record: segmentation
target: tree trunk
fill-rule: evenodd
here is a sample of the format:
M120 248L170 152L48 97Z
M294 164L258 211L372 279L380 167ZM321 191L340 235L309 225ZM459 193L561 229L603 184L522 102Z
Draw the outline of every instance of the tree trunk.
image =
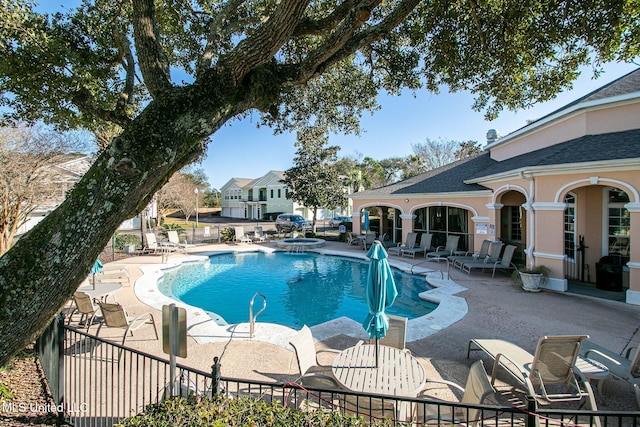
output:
M60 310L87 275L94 262L120 224L140 212L172 174L201 155L204 149L203 141L232 117L252 107L257 101L252 94L268 95L250 86L235 88L221 82L214 83L208 86L198 85L171 89L154 100L100 156L62 204L18 241L15 246L0 258L0 366L4 365L10 357L31 342Z

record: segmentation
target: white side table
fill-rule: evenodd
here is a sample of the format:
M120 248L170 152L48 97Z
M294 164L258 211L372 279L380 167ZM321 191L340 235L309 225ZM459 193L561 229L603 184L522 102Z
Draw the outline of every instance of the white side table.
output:
M602 393L603 383L610 375L609 369L603 364L595 360L579 356L576 361L575 367L580 370L587 380L595 384L597 391L597 393L601 399L604 399Z

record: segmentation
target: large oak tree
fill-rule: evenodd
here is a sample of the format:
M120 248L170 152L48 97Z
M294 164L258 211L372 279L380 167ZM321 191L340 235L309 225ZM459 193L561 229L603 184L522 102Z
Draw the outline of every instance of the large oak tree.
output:
M140 211L172 174L204 154L208 138L229 121L259 111L263 122L278 131L301 129L305 125L316 125L334 131L356 131L362 109L375 110L378 90L396 93L402 88L437 90L442 86L476 93L475 108L484 109L490 117L505 108L516 109L550 98L573 82L580 65L597 61L627 60L638 55L638 1L536 0L86 0L79 9L48 16L34 14L29 0L0 0L0 103L7 117L56 123L61 129L81 127L98 131L117 127L119 131L63 204L23 238L0 259L0 365L32 339L70 297L120 223Z

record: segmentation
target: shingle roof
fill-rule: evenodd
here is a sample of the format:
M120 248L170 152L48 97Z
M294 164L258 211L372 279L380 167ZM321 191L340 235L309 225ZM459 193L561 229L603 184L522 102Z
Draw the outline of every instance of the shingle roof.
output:
M356 193L358 195L396 195L457 192L467 192L487 190L484 186L472 182L484 177L531 167L586 163L600 161L608 161L640 158L640 129L626 131L597 135L589 135L518 156L499 162L490 158L489 152L484 152L424 173L388 186Z
M502 138L503 139L524 129L534 127L540 122L548 118L559 114L566 110L575 108L579 108L581 104L630 94L640 92L640 68L639 68L585 95L538 119L533 121Z
M586 163L640 158L640 129L596 135L589 135L518 156L499 162L491 159L488 151L467 158L424 173L403 181L388 186L356 193L358 196L379 195L397 195L480 191L488 188L472 182L483 177L514 171L529 167ZM532 126L539 121L583 103L640 92L640 67L638 69L627 74L526 126Z
M475 178L503 173L528 167L586 163L591 162L620 160L640 158L640 129L596 135L588 135L542 149L517 156L494 164L482 174L477 174Z
M447 192L458 192L486 190L486 187L475 184L465 184L464 181L472 178L482 171L492 167L498 162L490 158L488 152L484 152L475 155L418 175L388 186L375 189L362 191L356 194L361 195L398 194L436 193Z

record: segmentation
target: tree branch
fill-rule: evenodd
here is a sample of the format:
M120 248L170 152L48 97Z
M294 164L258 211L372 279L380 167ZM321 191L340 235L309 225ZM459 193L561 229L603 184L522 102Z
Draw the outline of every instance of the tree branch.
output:
M309 55L301 65L302 75L311 75L316 71L319 64L321 64L341 49L344 45L352 36L357 29L363 25L369 17L369 11L377 5L373 2L365 8L362 7L358 10L352 10L347 18L343 19L342 23L325 41L321 46Z
M294 32L292 37L298 37L308 35L323 35L330 29L336 27L340 21L342 21L357 4L357 0L346 0L329 15L322 19L314 21L307 19L301 20Z
M292 86L302 84L314 77L322 73L323 70L335 64L353 54L364 47L384 38L395 28L403 22L406 18L417 6L423 0L402 0L393 11L377 24L363 31L352 36L336 49L334 53L321 62L312 63L305 61L294 66L289 72L290 79L287 84ZM324 58L327 56L316 52L307 58ZM326 48L324 44L322 48Z
M114 123L124 128L132 121L124 112L124 109L108 110L95 107L92 102L93 98L89 90L85 88L81 88L72 96L72 101L78 108L81 111L99 118L107 122Z
M198 63L197 68L197 73L198 75L211 66L215 54L221 41L229 33L223 29L227 26L229 18L246 0L229 0L224 6L220 12L215 15L215 19L212 20L209 25L209 33L203 54Z
M478 6L477 2L474 0L470 0L469 2L471 6L470 11L480 39L483 48L485 52L491 54L493 53L487 44L479 17L477 12Z
M126 107L132 98L135 86L134 84L135 74L135 63L134 58L129 41L125 34L119 32L113 36L121 54L123 68L125 69L125 86L122 93L121 93L116 105L115 113L119 115L126 116Z
M165 55L160 42L160 38L155 19L155 11L154 0L132 0L133 8L133 16L134 38L139 60L139 64L146 87L152 97L156 97L161 92L171 87L171 83L169 63Z
M273 13L265 23L259 27L255 33L241 42L228 56L221 60L220 67L228 72L234 81L239 82L250 70L271 60L276 53L290 37L300 20L310 0L300 0L296 1L284 1L280 2Z

